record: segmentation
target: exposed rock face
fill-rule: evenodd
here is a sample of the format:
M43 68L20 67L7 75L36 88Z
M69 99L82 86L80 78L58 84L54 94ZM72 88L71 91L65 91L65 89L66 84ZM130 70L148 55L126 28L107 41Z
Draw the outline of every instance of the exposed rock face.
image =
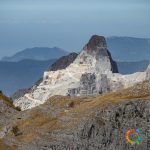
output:
M53 64L52 65L49 70L50 71L54 71L64 69L70 65L76 58L78 55L77 53L70 53L69 55L65 56L63 56L60 58ZM42 83L43 79L41 77L31 88L25 89L21 89L15 92L11 97L13 100L19 99L19 98L24 96L24 95L33 91L38 87L36 86L38 86Z
M63 134L58 136L62 137L62 138L56 142L55 142L50 146L52 149L59 150L78 150L76 149L83 150L100 150L98 149L105 150L129 150L133 149L138 150L142 150L140 149L146 150L150 149L149 138L141 135L142 140L139 145L132 145L126 141L125 136L126 132L131 129L139 129L141 130L141 134L144 133L150 133L150 127L147 119L150 118L150 102L148 101L142 101L136 100L138 101L127 102L111 107L109 107L96 112L94 117L93 118L89 118L83 121L77 128L74 132L75 133L69 133L73 135L73 137L66 132L66 134L62 133Z
M71 89L68 90L68 95L72 96L83 95L81 96L93 95L97 95L96 84L96 78L95 74L87 73L86 73L82 75L80 79L80 83L79 88L75 88Z
M112 59L110 53L108 52L105 38L101 36L94 35L94 37L93 35L87 44L86 44L81 52L77 58L74 62L74 64L78 64L78 65L82 64L85 65L89 65L87 66L91 69L91 73L92 71L100 74L101 73L110 73L114 70L117 70L117 68L113 68L113 65L111 61Z
M50 68L51 71L55 71L59 70L64 69L70 65L72 62L73 64L73 62L76 58L78 55L77 53L70 53L69 55L65 56L64 56L59 59L53 64L52 65Z
M85 47L85 48L89 53L93 53L94 50L96 53L99 53L99 51L98 47L104 48L105 49L107 47L105 38L103 36L93 35L91 39L89 41ZM103 52L104 56L107 56L107 54L108 56L107 51L105 51Z
M106 77L112 75L112 73L118 72L116 63L113 61L111 55L107 49L107 45L104 37L100 36L94 35L85 46L83 49L80 54L74 62L74 64L85 64L85 62L90 65L89 68L90 68L90 72L85 73L81 76L80 80L80 84L79 87L71 89L68 90L69 95L73 96L80 95L78 96L97 95L106 92L110 91L110 86L109 79ZM93 79L94 76L94 81Z
M123 75L113 72L117 72L117 68L115 63L112 59L110 54L107 48L106 42L104 37L100 36L94 35L85 46L81 52L73 62L69 66L64 69L61 69L65 66L60 66L61 70L54 71L50 71L44 72L43 81L37 86L35 86L31 92L29 92L22 97L14 101L15 106L18 106L22 108L22 110L29 109L44 103L46 100L52 96L57 95L85 96L92 95L96 95L107 92L111 91L115 91L122 88L127 88L133 85L146 79L146 72L141 72L130 75ZM67 58L67 62L69 62ZM70 57L75 58L76 57ZM56 66L58 65L53 65ZM55 66L54 69L55 70Z
M106 74L101 74L101 77L99 83L99 87L100 85L99 90L99 94L105 93L111 91L110 87L110 83L109 79L108 79Z
M117 64L112 58L110 52L108 50L108 53L112 67L112 72L114 73L118 73L118 69Z
M111 91L110 87L111 87L109 79L108 79L106 74L101 74L100 82L99 80L97 84L97 77L95 74L87 73L86 73L82 75L80 80L80 84L78 88L69 89L68 91L68 95L73 96L79 96L77 95L85 96L89 96L96 95L104 93L109 92Z
M97 94L96 85L96 76L93 74L87 73L89 74L84 74L81 76L80 83L80 95L87 96L85 95L90 95Z
M107 46L105 38L102 36L95 35L93 36L92 36L88 43L83 49L83 50L87 51L87 53L93 56L94 56L98 61L100 57L101 58L105 59L103 58L108 57L109 61L108 59L108 63L110 60L111 66L111 71L115 73L118 73L117 65L116 64L113 60L110 53L107 49Z

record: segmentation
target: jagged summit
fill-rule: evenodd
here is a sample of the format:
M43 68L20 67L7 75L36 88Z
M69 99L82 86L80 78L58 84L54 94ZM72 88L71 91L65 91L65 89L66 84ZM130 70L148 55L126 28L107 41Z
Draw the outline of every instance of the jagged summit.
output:
M92 72L106 73L104 74L112 72L114 73L118 73L117 65L116 64L113 60L109 51L108 51L106 42L105 37L96 35L93 35L88 42L84 47L77 58L74 63L79 64L83 64L87 65L88 64L94 71Z
M105 37L96 35L93 35L90 39L88 43L86 44L85 48L87 51L91 51L95 50L95 51L100 48L104 48L102 47L106 48L107 47Z
M107 45L106 40L104 36L94 35L90 38L90 39L88 43L87 43L83 49L83 50L88 51L86 52L92 55L95 55L96 59L100 60L98 59L101 58L108 57L109 60L111 65L111 71L114 73L118 73L118 69L116 64L113 60L110 53L107 48Z
M87 43L83 49L85 51L89 54L95 56L97 60L99 57L108 56L107 44L106 43L105 37L96 35L93 35L90 39L88 43Z

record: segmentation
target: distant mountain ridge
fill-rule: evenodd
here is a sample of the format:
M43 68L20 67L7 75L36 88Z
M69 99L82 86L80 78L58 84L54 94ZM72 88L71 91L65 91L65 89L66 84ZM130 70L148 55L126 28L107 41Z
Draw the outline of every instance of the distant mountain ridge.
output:
M78 54L74 52L67 55L68 56L63 56L61 57L48 68L49 71L53 71L65 69L67 67L75 60L78 55ZM38 86L39 86L40 82L41 83L43 79L42 77L36 82L35 83L32 87L24 89L20 89L15 92L11 97L13 100L17 99L23 96L27 93L30 92ZM47 65L49 65L48 63Z
M29 60L24 60L17 62L4 62L0 61L0 90L1 90L5 93L10 96L12 94L16 91L23 88L27 88L32 86L35 82L40 79L42 75L45 70L49 68L56 60L56 59L46 61L32 60L31 60L27 59Z
M130 62L148 60L150 59L150 38L143 38L127 37L111 36L113 37L108 37L106 38L107 44L109 50L112 55L113 60L121 62ZM48 60L52 59L59 58L68 54L69 52L57 47L50 48L46 47L35 47L33 48L28 48L24 50L17 53L10 57L4 57L3 56L2 61L9 61L14 62L19 61L24 59L43 60Z
M117 61L129 62L138 61L149 60L150 58L150 39L146 38L142 38L126 37L119 37L116 36L112 37L107 37L107 42L108 48L111 53L114 60Z
M3 56L2 61L17 62L25 59L40 60L45 61L45 60L56 59L60 57L68 54L68 52L60 48L55 47L51 48L45 47L36 47L32 48L28 48L22 51L18 52L12 56L10 57L4 57Z
M124 74L129 74L137 72L142 72L146 70L150 62L149 60L142 60L144 61L130 62L117 62L117 65L119 73Z

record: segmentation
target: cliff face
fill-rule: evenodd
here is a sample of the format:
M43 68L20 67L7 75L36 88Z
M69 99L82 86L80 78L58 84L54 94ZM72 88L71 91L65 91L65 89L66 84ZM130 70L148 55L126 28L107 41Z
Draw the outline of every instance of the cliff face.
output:
M150 139L142 134L149 134L150 132L149 120L150 118L150 101L140 100L136 100L134 101L130 101L124 102L120 104L96 111L92 118L87 118L81 122L81 124L72 132L74 133L68 132L62 133L60 134L56 133L56 137L61 137L58 140L53 143L51 142L50 148L57 150L67 150L65 149L72 150L100 150L98 149L105 150L132 150L130 149L138 150L142 150L140 149L146 150L150 149ZM139 141L139 144L131 145L131 143L128 143L126 139L126 132L132 129L139 129L141 133L141 137L141 141ZM135 134L133 133L134 136L138 136Z
M77 53L70 53L69 55L65 56L64 56L59 59L53 64L52 65L49 70L54 71L55 71L59 70L64 69L70 65L72 62L73 64L73 62L76 58L78 55Z
M111 70L113 73L118 73L117 65L116 64L113 60L110 53L107 48L107 44L105 38L103 36L93 35L89 41L85 46L83 49L85 51L90 55L94 56L96 59L96 60L100 61L100 59L104 59L103 60L107 59L108 62L110 62Z
M90 65L87 67L91 67L91 73L92 71L100 74L101 73L109 73L115 70L117 70L117 68L113 68L112 60L111 55L108 50L107 47L106 41L104 37L103 36L99 36L95 35L91 37L89 41L84 47L80 54L79 54L77 58L74 62L75 64L79 64Z
M112 60L111 55L108 50L105 38L101 36L94 35L84 47L80 54L76 58L70 65L63 69L63 67L55 67L51 70L44 72L43 80L39 85L32 88L32 90L27 93L22 97L15 100L14 105L21 107L22 110L29 109L44 103L49 97L56 95L60 95L67 96L65 95L76 96L82 96L97 95L111 91L116 91L119 89L127 88L133 85L146 79L146 72L137 73L130 75L122 75L117 73L117 68L115 62ZM65 60L70 63L68 59ZM62 70L56 70L60 68ZM56 64L53 66L57 66ZM51 71L54 69L55 71ZM62 63L57 63L60 64Z

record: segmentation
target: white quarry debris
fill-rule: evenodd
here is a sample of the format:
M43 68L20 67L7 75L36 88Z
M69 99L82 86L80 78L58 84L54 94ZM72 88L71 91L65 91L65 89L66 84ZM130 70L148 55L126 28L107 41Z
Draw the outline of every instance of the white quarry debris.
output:
M82 95L82 93L85 93L98 94L105 91L115 91L121 88L127 88L139 82L145 81L146 77L146 72L138 72L133 74L127 75L122 75L118 73L113 73L112 70L112 63L109 55L107 50L106 43L104 37L97 36L93 36L90 40L88 44L86 45L78 56L73 63L69 65L66 69L54 71L50 71L44 72L43 79L43 80L33 91L26 94L22 97L14 101L14 105L19 107L23 110L30 109L43 103L52 96L57 95L71 95L73 92L73 95L78 96ZM86 74L88 74L88 79L89 81L84 81L86 77ZM91 81L95 81L94 84L90 83L89 85L90 80ZM73 89L69 94L69 89ZM83 86L84 82L86 84Z
M149 80L150 80L150 63L148 67L147 66L146 75L146 79Z

